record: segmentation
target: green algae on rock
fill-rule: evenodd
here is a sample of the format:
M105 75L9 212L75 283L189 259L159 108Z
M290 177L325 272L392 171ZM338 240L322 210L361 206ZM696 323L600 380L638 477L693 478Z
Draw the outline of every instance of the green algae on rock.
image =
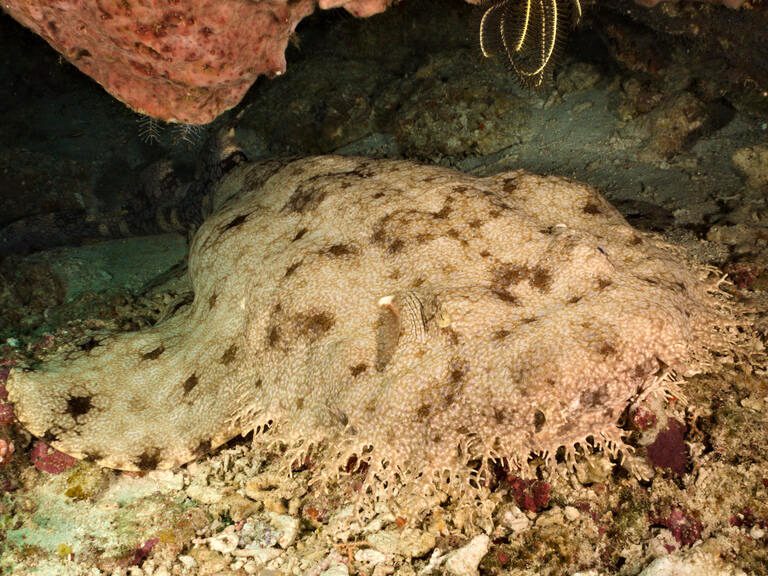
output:
M617 419L635 396L731 359L742 321L719 290L719 274L686 263L682 252L652 235L635 231L594 189L562 179L515 171L481 179L448 169L405 162L331 156L240 165L215 189L212 213L193 238L188 265L195 293L194 302L153 327L135 333L106 335L87 349L67 348L34 371L13 370L7 385L21 423L61 451L109 467L130 470L177 467L254 428L289 446L292 457L324 445L318 468L334 475L353 458L367 463L368 481L478 473L473 463L520 464L533 451L553 456L559 447L590 444L616 450L623 446Z

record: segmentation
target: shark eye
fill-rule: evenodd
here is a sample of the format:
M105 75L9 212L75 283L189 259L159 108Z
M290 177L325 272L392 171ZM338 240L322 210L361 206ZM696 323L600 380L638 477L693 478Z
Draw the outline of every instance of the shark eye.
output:
M547 79L551 77L552 67L558 56L569 27L578 24L582 14L580 0L493 0L485 6L480 22L479 31L481 51L485 57L504 55L521 82L525 87L540 88Z

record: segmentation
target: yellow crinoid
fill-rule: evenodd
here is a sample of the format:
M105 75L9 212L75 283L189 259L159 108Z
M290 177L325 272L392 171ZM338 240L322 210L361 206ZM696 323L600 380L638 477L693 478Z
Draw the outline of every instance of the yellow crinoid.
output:
M481 51L486 58L504 54L523 85L535 88L540 87L551 74L552 67L566 37L568 28L576 26L581 19L582 11L581 0L492 0L484 6L479 28Z

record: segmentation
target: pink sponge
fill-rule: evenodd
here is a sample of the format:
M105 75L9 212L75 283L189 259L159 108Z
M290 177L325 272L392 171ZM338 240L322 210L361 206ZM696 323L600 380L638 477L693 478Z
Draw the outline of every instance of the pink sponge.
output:
M329 9L339 7L343 7L349 12L355 16L363 18L377 14L384 11L392 4L394 0L318 0L318 4L321 9Z
M286 66L284 52L290 35L299 21L314 10L315 0L4 0L2 6L14 18L40 35L74 65L97 81L110 93L138 112L168 121L198 124L209 122L222 112L237 104L259 75L275 76L284 73Z

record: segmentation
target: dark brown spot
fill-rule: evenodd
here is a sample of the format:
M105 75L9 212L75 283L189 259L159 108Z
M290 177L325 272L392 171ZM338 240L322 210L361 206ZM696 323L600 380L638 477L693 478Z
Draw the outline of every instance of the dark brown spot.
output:
M140 470L145 471L157 469L160 459L160 450L156 448L146 450L140 455L136 465Z
M609 343L606 342L602 344L598 350L599 353L604 356L608 356L613 355L617 352L615 348Z
M311 340L315 340L325 335L335 325L335 318L333 314L324 311L320 312L300 315L298 318L298 327L302 334L309 337Z
M583 212L587 214L596 215L602 213L601 209L597 204L590 200L583 208Z
M594 408L601 405L607 401L609 397L607 387L604 383L598 390L591 391L587 390L582 391L580 395L580 404L589 408Z
M368 366L366 363L360 363L349 368L351 373L353 377L356 377L361 374L367 370Z
M492 293L500 299L505 302L511 304L518 305L518 301L517 297L511 294L503 289L492 289Z
M613 281L609 279L603 278L599 278L598 281L598 288L602 290L612 285Z
M525 317L520 320L522 324L529 324L533 323L537 321L537 317Z
M450 205L450 199L447 199L442 208L437 212L433 213L433 217L437 219L445 219L450 213L452 209Z
M435 434L432 438L433 443L437 443L441 442L442 438L440 434Z
M270 347L275 347L280 340L280 330L279 326L275 325L270 328L268 332L268 343Z
M446 328L441 328L441 332L447 336L449 341L451 345L456 346L459 344L459 335L455 330L450 327L444 327Z
M534 267L532 275L529 276L530 284L534 287L543 292L549 291L551 286L552 276L549 270L539 267Z
M67 401L67 407L66 412L76 420L81 416L85 415L93 408L91 396L72 396Z
M297 261L288 266L285 271L283 277L286 278L292 275L295 271L297 269L301 266L302 262L303 261Z
M149 352L142 354L142 360L155 360L161 356L165 350L162 344L153 350Z
M491 255L489 251L484 249L485 250L480 251L479 255L484 258L486 258Z
M582 298L582 296L574 296L567 300L568 305L569 304L575 304L579 302Z
M505 288L511 284L517 284L528 276L529 272L527 267L507 263L503 263L493 269L493 283L501 287Z
M468 224L469 228L473 229L477 229L481 227L483 224L482 220L478 219L472 219Z
M449 379L452 384L456 384L463 381L467 370L466 365L459 365L453 362L449 377Z
M505 289L512 285L527 279L532 287L539 289L541 291L547 291L551 288L552 276L551 271L538 266L531 268L527 266L507 263L502 263L492 270L492 281L499 289Z
M456 431L457 433L463 435L468 435L470 431L466 426L462 425L458 427L457 426Z
M199 381L197 375L193 373L184 381L183 386L183 392L185 396L191 392L197 385Z
M300 240L306 233L308 231L307 228L301 228L295 235L292 240L292 242L294 242Z
M493 339L498 340L502 340L506 338L510 333L510 331L505 329L501 329L496 331L492 334Z
M456 399L462 392L466 375L468 372L468 367L467 363L460 359L451 362L445 394L443 400L445 406L449 407L454 403Z
M447 232L448 236L454 239L458 239L460 235L458 231L454 228L450 228Z
M386 195L384 194L386 193L379 191L375 193L374 193L372 197L375 199L378 199Z
M343 256L357 253L356 249L345 244L334 244L326 250L326 253L335 256Z
M371 237L372 243L377 244L384 244L386 240L386 233L384 230L383 225L375 228Z
M540 410L537 409L534 414L534 429L536 433L540 432L546 422L546 418L544 413Z
M231 362L235 360L238 348L236 344L231 344L223 354L220 359L220 363L224 364L225 366L230 364Z
M685 283L681 282L682 281L678 281L674 283L677 288L680 292L686 292L687 289Z
M304 405L304 398L300 397L299 397L295 399L295 406L297 410L299 410L303 409Z
M637 245L642 244L643 240L640 236L634 235L630 240L629 244L632 245Z
M493 410L493 417L496 423L499 424L503 424L505 420L506 417L505 412L502 408L494 407Z
M376 410L377 404L375 400L369 400L366 404L364 409L368 412L373 412Z
M216 305L217 299L218 297L216 293L214 293L216 292L212 293L208 300L209 309L211 309Z
M404 242L400 239L396 239L390 243L388 247L388 251L390 254L394 254L398 253L402 250L404 246Z
M239 215L234 218L227 224L223 227L221 231L224 232L241 225L246 221L248 215Z
M418 420L422 421L426 419L429 415L431 410L431 405L424 403L417 409L416 413Z
M293 193L285 205L282 210L292 212L303 213L317 208L323 201L327 195L327 191L321 188L319 189L313 187L314 182L309 181L300 184Z

